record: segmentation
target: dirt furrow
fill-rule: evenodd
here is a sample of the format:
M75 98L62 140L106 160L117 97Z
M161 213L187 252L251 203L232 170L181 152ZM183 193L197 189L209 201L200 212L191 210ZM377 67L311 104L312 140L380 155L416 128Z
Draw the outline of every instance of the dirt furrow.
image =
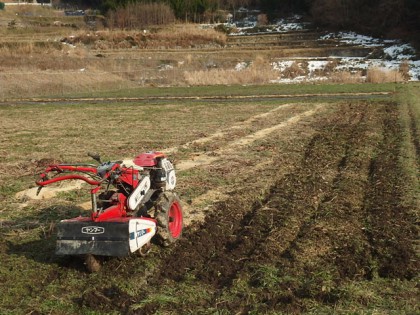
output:
M420 168L420 139L418 136L420 133L419 127L416 122L415 114L414 114L412 106L415 106L413 105L409 105L408 107L408 111L410 123L410 132L411 140L413 144L415 150L417 166Z
M273 179L284 176L293 169L297 159L292 155L300 156L304 155L302 143L307 140L302 139L302 134L309 138L313 127L320 118L314 119L307 114L298 130L289 129L290 134L300 134L294 140L292 135L287 136L283 133L273 132L267 142L272 143L278 142L277 151L271 166L257 172L254 168L249 174L242 175L242 188L235 190L228 200L217 203L212 211L206 218L205 222L188 232L183 242L175 250L182 253L182 259L167 257L163 264L172 266L171 270L165 270L161 276L180 281L185 275L185 270L189 270L194 273L196 277L205 283L221 288L231 286L236 274L240 271L247 262L257 251L267 237L267 225L255 221L259 219L255 212L260 209L261 203L258 199L259 194L264 191L264 185L268 188L272 183ZM277 139L288 138L287 143ZM267 183L262 179L268 178ZM243 183L247 183L245 188Z
M370 161L369 183L365 201L366 221L366 234L368 235L376 265L376 273L382 277L410 279L416 275L419 265L416 255L413 242L417 237L417 231L415 227L416 218L414 216L416 211L408 206L410 202L406 198L404 190L406 177L399 158L402 142L402 131L398 119L398 110L395 104L390 104L383 109L382 130L382 140L378 147L376 154Z
M221 249L220 244L224 242L228 249L233 246L236 238L235 233L242 229L242 225L247 219L246 215L256 202L259 194L264 191L264 187L268 187L272 184L272 180L279 174L286 174L295 162L294 156L299 154L303 147L297 144L304 140L297 138L297 135L302 136L302 133L309 137L311 132L308 122L315 120L311 117L314 113L312 110L301 117L304 121L298 131L291 128L294 125L290 123L280 123L278 128L285 128L284 132L273 132L272 139L264 139L268 144L272 144L275 138L283 138L284 146L280 146L275 149L279 151L276 155L267 158L268 164L261 164L262 158L254 165L250 167L246 167L231 175L238 177L236 180L241 183L230 193L229 199L215 204L215 210L207 216L206 221L193 230L202 235L194 235L193 238L197 237L205 240L195 240L191 246L195 246L194 250L186 250L185 253L189 253L193 255L197 255L196 248L199 252L202 245L207 255L213 251L208 249L207 245L211 247L213 243L218 243L217 247ZM238 157L226 155L223 161L225 163L224 168L229 167L235 169L234 165ZM192 260L187 258L178 262L182 264ZM232 150L230 154L238 154L238 150ZM207 274L205 277L216 279L221 277L213 277ZM228 234L221 239L218 234ZM233 256L228 259L234 263L235 259ZM294 118L292 123L297 123L299 119ZM190 238L188 234L185 238L187 243ZM218 270L228 270L219 266ZM176 270L183 270L183 268L173 268ZM214 237L208 236L210 232ZM290 127L286 132L286 126ZM237 257L240 261L243 257ZM212 264L208 260L207 265ZM203 276L207 269L203 270ZM226 189L223 186L219 189ZM246 148L248 153L250 148ZM226 228L225 232L221 231ZM211 224L211 228L207 227ZM246 183L245 188L243 183Z
M348 279L369 279L375 276L375 258L379 263L379 274L384 275L385 260L373 247L390 250L398 248L389 244L383 245L384 229L372 236L367 231L370 225L379 226L383 221L375 225L371 221L381 215L368 207L383 196L376 188L372 191L368 187L378 187L376 180L376 166L373 171L370 159L392 145L390 139L399 131L391 128L394 113L385 106L374 106L366 102L337 104L335 110L326 117L311 120L306 139L300 139L300 149L286 170L282 168L281 148L276 153L271 168L248 174L248 178L271 175L271 188L265 195L264 199L259 199L254 190L261 189L261 182L251 180L248 187L232 191L227 199L216 204L214 209L198 227L188 231L185 239L174 250L178 253L176 257L165 257L162 263L173 267L155 276L152 282L157 284L165 278L183 282L187 275L192 275L204 285L214 287L213 296L206 302L208 306L221 305L228 310L265 312L264 305L269 309L288 312L305 311L305 306L301 304L302 299L313 300L323 303L336 303L340 298L340 285ZM397 220L407 220L407 213L401 213L395 220L392 203L384 217L395 225ZM401 243L403 235L410 235L406 228L391 228ZM414 254L407 249L407 254L402 258L407 264ZM278 133L272 133L270 141L275 142L281 138ZM254 310L249 302L251 297L260 308ZM384 165L388 173L397 165ZM385 134L382 143L378 134L382 129ZM404 265L404 270L413 270L410 266ZM391 176L398 179L398 170ZM226 297L237 296L233 301ZM246 293L240 288L245 285ZM298 143L288 143L293 147ZM397 152L390 152L387 157Z
M264 139L272 134L282 130L286 133L303 119L310 117L321 111L325 106L325 104L318 104L313 108L306 110L306 105L301 105L302 108L295 104L281 105L268 112L254 116L250 118L242 123L229 128L223 132L216 132L217 135L225 135L234 130L244 129L251 124L262 119L266 119L275 113L277 120L281 122L263 129L257 129L255 132L239 138L234 138L229 141L216 150L205 153L196 153L193 160L187 160L179 161L176 165L177 171L186 171L192 168L208 168L212 169L214 165L218 165L224 169L236 169L241 168L242 176L249 173L255 174L266 167L267 163L271 163L271 156L264 158L260 156L257 163L253 162L249 165L238 157L238 153L242 151L248 146L257 141ZM198 222L203 221L205 216L202 205L204 204L206 208L216 200L219 202L225 200L227 196L225 191L227 187L213 187L209 190L188 202L184 203L185 225L187 226L192 222ZM217 141L217 138L212 135L208 137L199 139L198 142L202 144L208 142ZM291 107L298 108L298 114L291 116L289 110ZM185 182L181 188L181 194L183 186L191 184Z
M230 131L235 130L239 130L244 129L249 126L253 123L266 118L271 115L281 110L287 109L297 105L292 103L293 104L283 104L273 109L258 115L253 116L246 120L242 122L227 128L223 130L218 131L208 136L196 139L181 146L174 147L165 149L163 151L168 154L172 154L182 149L186 149L194 145L199 145L215 141L217 141L221 138L226 137Z
M177 162L176 167L178 171L184 171L196 167L208 165L218 160L234 155L235 151L258 140L265 138L272 133L281 129L290 127L292 125L297 123L301 118L313 115L317 110L321 109L323 105L319 104L314 109L310 109L286 119L286 120L271 126L255 131L255 132L228 142L223 146L216 150L212 150L210 153L200 152L195 152L192 159L185 159L182 161ZM249 123L265 117L271 113L269 113L250 118L246 123L232 127L230 130L244 129ZM202 138L197 141L202 144L208 141ZM217 138L213 135L207 138L210 140L214 140ZM217 133L218 137L220 135L225 136L226 133ZM274 110L284 109L282 105ZM275 111L271 111L272 114Z
M349 223L347 219L352 219L352 215L344 213L351 208L350 213L360 211L363 197L356 197L360 189L354 191L338 189L346 179L357 185L358 178L348 179L348 169L358 167L359 161L352 161L352 151L357 148L361 134L360 125L364 115L362 106L357 115L352 115L354 108L335 120L321 126L321 131L314 136L307 146L300 166L291 174L278 181L267 198L263 207L254 211L252 222L256 230L266 230L265 234L257 243L257 249L247 262L247 266L236 277L250 277L250 281L257 290L265 287L260 268L262 264L274 264L278 270L278 276L289 279L283 286L284 291L271 296L271 303L285 304L283 311L287 311L292 304L302 297L313 298L316 291L317 299L334 300L334 283L328 283L323 279L316 279L315 275L320 274L324 277L339 279L342 267L346 268L347 264L340 265L333 256L343 257L336 253L337 249L347 243L352 232L346 231L347 225L364 239L358 216ZM314 279L312 283L301 282L300 278ZM350 266L357 259L349 259ZM336 131L332 133L329 127L333 126ZM352 276L361 269L355 268ZM360 172L367 171L368 164ZM232 305L228 307L238 307L238 305ZM246 236L252 238L255 234ZM342 122L349 117L349 121ZM325 290L318 290L323 286Z

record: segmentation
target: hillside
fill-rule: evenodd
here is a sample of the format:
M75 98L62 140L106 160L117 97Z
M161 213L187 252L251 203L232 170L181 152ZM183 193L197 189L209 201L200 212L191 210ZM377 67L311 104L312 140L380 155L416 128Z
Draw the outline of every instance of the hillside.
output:
M359 83L364 82L399 82L419 79L419 63L416 52L412 46L401 41L379 39L350 32L333 33L317 29L312 25L302 21L300 16L278 22L274 26L256 27L255 23L247 27L234 27L229 35L214 30L212 25L189 25L181 24L138 31L104 30L83 30L86 26L83 17L67 16L46 8L19 7L19 15L10 16L10 12L0 13L0 20L4 21L0 43L0 78L3 83L0 89L0 98L5 99L16 97L65 96L90 95L98 91L113 89L117 90L151 86L169 86L284 83L305 82Z

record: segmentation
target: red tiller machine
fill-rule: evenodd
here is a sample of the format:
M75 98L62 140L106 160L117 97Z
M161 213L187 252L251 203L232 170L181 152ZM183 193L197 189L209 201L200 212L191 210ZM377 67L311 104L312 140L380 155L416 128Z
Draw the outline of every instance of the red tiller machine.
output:
M132 253L138 253L143 256L149 252L152 238L164 246L169 245L181 237L183 226L183 216L180 201L174 190L176 183L176 177L173 165L162 152L150 152L140 154L132 160L107 162L103 163L98 155L88 154L100 164L59 164L51 165L40 175L40 179L35 183L39 186L38 192L45 186L64 180L81 180L92 186L91 192L92 208L89 218L81 216L60 221L57 226L57 240L56 255L84 255L86 259L86 265L91 272L99 268L97 256L126 256Z

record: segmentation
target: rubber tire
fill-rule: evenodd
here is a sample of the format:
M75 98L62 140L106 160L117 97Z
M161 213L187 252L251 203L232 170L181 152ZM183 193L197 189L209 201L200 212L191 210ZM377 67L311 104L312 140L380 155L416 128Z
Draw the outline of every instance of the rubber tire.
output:
M159 197L155 204L155 218L157 221L157 228L156 239L159 244L166 247L170 245L176 241L180 238L182 234L183 224L183 219L182 208L178 196L173 192L168 191L162 193Z

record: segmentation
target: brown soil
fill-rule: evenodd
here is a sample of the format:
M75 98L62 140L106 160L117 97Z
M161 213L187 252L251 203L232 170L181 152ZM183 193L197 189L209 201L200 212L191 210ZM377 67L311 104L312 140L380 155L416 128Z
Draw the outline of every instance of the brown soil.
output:
M414 204L406 195L407 172L401 162L403 140L405 133L400 120L400 108L393 102L372 102L355 100L339 103L282 105L190 142L168 150L172 155L184 154L176 164L181 179L177 188L184 206L186 228L182 239L172 247L164 250L154 245L152 257L142 260L131 257L107 260L98 276L105 280L93 288L88 283L76 302L84 310L130 314L153 314L158 312L175 314L198 313L207 314L214 310L231 314L298 313L310 311L311 305L334 307L337 303L344 303L349 296L345 288L351 281L370 281L374 279L413 280L419 267L414 244L417 233ZM148 289L128 293L114 281L127 282L128 288L139 287ZM187 297L182 291L188 289L192 291L190 301L180 301L178 296ZM190 199L185 198L192 187L197 190ZM412 123L408 128L413 135L417 132ZM64 262L71 266L75 265L70 258ZM419 147L414 139L412 146Z
M242 314L252 310L262 313L269 311L280 312L305 312L304 299L311 299L321 303L334 303L341 299L341 285L350 280L368 280L374 277L410 279L415 276L417 268L413 244L416 234L413 217L409 208L402 206L405 194L402 190L403 172L398 162L401 138L397 107L391 103L381 105L355 102L336 105L329 108L330 114L323 113L301 123L298 132L289 129L287 136L280 132L271 133L265 144L272 146L272 165L240 175L242 186L236 186L226 199L217 203L204 222L186 231L184 239L161 261L161 266L149 282L156 286L169 280L181 283L192 277L204 287L212 288L213 295L204 300L197 300L197 305L189 305L190 309L212 307L218 305L222 296L235 296L236 298L223 300L223 308ZM236 284L245 281L254 295L252 307L239 290ZM282 279L273 287L267 285L265 268L273 265L276 279ZM171 312L182 313L186 309L178 309L171 304ZM140 313L148 314L150 305L146 304Z

